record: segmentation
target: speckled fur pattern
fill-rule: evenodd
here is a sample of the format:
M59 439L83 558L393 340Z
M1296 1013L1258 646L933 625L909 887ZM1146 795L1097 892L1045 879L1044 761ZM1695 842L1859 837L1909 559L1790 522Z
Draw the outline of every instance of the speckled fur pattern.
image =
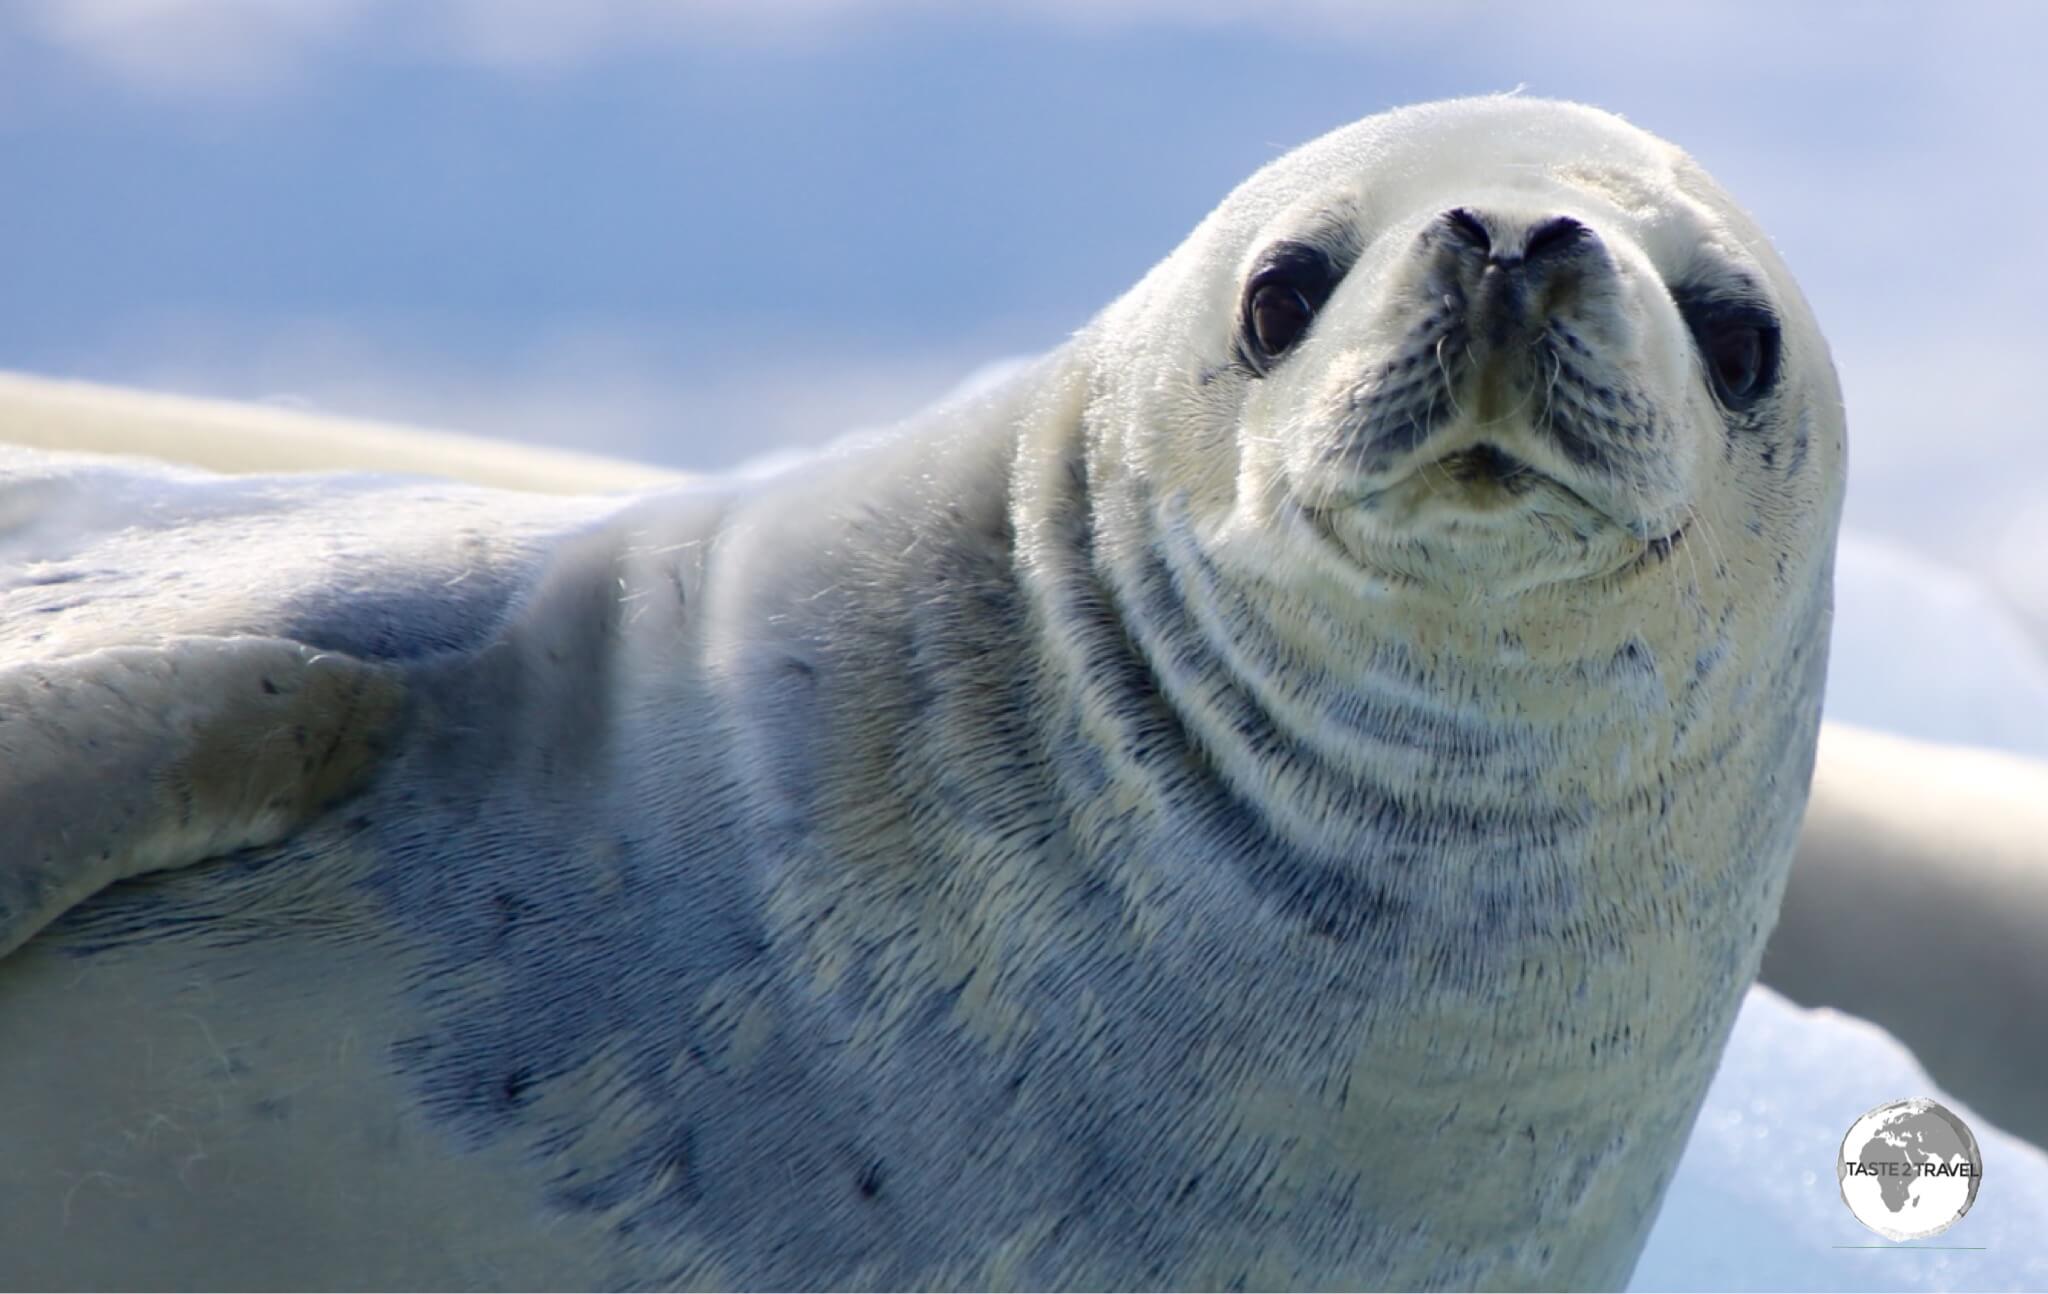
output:
M862 1287L1617 1287L1626 1282L1774 919L1812 770L1844 449L1839 397L1821 336L1764 238L1680 151L1594 110L1504 97L1404 110L1337 131L1255 174L1143 281L1061 348L998 389L769 481L570 501L362 478L221 479L70 458L8 460L0 667L45 669L97 653L260 636L352 663L379 704L318 713L372 763L210 861L133 879L77 904L0 965L0 1247L29 1283ZM1449 343L1430 223L1458 205L1513 218L1567 211L1601 236L1594 284L1521 371ZM1668 288L1724 273L1758 285L1784 323L1783 382L1751 418L1724 415L1702 378ZM1287 236L1341 243L1352 263L1306 341L1263 377L1233 360L1244 267ZM1417 461L1500 438L1547 475L1491 512L1453 507ZM176 796L126 828L170 847L194 838ZM97 794L91 758L71 755L72 782L37 789L63 805ZM63 852L15 853L0 869L63 867Z

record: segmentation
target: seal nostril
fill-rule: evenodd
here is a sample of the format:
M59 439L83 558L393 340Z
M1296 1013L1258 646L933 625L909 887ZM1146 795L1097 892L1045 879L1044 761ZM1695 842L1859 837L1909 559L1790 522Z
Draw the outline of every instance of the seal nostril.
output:
M1490 251L1492 244L1492 237L1485 224L1469 210L1461 207L1448 210L1442 216L1443 222L1455 237L1482 252Z
M1540 223L1531 229L1525 242L1524 257L1531 261L1568 250L1591 236L1591 231L1581 222L1570 217L1558 216Z

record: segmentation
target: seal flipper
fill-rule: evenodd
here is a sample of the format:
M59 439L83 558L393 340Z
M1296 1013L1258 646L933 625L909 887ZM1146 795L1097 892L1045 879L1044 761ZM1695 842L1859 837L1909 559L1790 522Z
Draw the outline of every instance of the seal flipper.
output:
M1823 726L1812 793L1776 929L1764 953L1761 982L1805 1007L1830 1006L1873 1022L1910 1047L1934 1081L2010 1132L2048 1147L2048 1109L2041 1097L2048 1042L2038 1024L2048 1009L2048 954L2042 932L2048 928L2048 764L2003 751L1938 744L1834 722Z
M1 958L64 912L117 880L197 863L243 847L273 842L365 783L402 721L405 686L398 669L281 638L192 636L149 647L117 647L0 670L0 921Z

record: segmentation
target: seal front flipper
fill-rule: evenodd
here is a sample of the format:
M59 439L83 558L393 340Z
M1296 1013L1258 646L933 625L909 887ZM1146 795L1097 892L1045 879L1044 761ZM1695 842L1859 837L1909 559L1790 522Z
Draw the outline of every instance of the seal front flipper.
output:
M273 842L364 784L402 720L404 685L396 668L278 638L192 636L147 647L118 647L0 669L0 957L10 953L60 914L117 880L196 863L241 848Z

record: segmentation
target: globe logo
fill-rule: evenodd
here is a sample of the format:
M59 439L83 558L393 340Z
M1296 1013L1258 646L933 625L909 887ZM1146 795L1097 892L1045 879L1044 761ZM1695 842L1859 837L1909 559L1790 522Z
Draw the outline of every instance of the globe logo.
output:
M1976 1198L1983 1170L1979 1146L1969 1127L1950 1110L1927 1098L1881 1104L1855 1120L1844 1139L1837 1164L1842 1197L1851 1211L1866 1227L1895 1242L1925 1239L1946 1230L1967 1213Z

